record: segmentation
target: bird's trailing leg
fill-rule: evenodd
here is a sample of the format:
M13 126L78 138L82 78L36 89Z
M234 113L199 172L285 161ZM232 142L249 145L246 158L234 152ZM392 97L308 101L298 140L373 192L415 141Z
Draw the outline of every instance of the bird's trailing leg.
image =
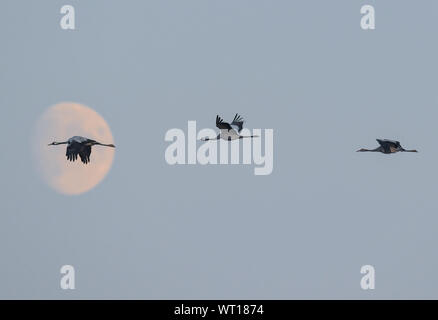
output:
M106 144L98 143L98 142L93 144L102 146L111 147L115 148L115 145L113 144ZM93 145L92 143L91 145Z

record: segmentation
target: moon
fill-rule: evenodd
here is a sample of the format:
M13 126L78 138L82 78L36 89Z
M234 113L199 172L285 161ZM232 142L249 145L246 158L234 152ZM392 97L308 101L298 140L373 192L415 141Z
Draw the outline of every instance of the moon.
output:
M79 159L73 162L68 161L66 157L66 144L54 146L47 145L54 141L60 142L65 141L74 136L82 136L107 144L114 143L112 134L109 126L102 116L92 109L82 104L71 102L62 102L50 107L40 116L36 122L32 145L37 165L37 170L48 185L58 192L67 195L77 195L91 190L101 182L110 170L114 159L115 149L101 146L93 146L89 163L85 165Z

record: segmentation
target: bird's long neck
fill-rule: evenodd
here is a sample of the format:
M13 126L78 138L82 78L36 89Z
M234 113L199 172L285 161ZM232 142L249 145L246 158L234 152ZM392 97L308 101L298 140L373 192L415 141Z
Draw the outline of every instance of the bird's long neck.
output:
M360 152L381 152L381 148L379 147L378 147L374 149L367 149L363 148L357 151Z
M219 133L216 137L212 137L212 138L209 137L201 138L201 141L205 141L218 140L220 139L220 135Z

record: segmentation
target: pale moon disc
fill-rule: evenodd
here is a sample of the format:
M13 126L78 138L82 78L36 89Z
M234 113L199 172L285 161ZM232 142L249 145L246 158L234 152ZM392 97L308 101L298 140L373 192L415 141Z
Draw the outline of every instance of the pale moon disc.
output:
M70 102L62 102L48 108L37 120L32 140L37 165L37 169L44 181L56 191L68 195L76 195L89 191L101 182L111 168L115 152L114 148L95 145L92 149L89 164L81 163L79 156L73 163L66 158L66 144L48 146L49 143L66 141L73 136L82 136L106 144L115 144L108 123L96 111L82 104Z

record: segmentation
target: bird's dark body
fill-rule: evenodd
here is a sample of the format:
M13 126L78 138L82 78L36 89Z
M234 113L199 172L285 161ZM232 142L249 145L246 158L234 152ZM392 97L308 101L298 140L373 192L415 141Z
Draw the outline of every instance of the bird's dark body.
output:
M79 155L81 160L84 164L88 164L90 161L91 150L93 145L98 145L110 147L116 147L112 144L103 144L91 139L86 138L78 136L75 136L64 142L53 142L51 145L67 144L66 153L67 160L72 161L72 162L76 161Z
M363 148L357 151L362 152L366 152L364 151L373 152L380 152L386 154L391 154L399 152L418 152L415 150L407 150L402 147L399 141L384 139L376 139L380 146L374 149L368 150L370 149L363 149Z
M387 154L395 153L403 150L399 141L396 141L384 139L376 139L382 149L382 151L380 152Z
M81 160L84 164L88 164L90 162L91 148L91 146L93 145L84 143L72 142L67 147L66 153L67 159L71 161L75 161L79 154L79 156Z

